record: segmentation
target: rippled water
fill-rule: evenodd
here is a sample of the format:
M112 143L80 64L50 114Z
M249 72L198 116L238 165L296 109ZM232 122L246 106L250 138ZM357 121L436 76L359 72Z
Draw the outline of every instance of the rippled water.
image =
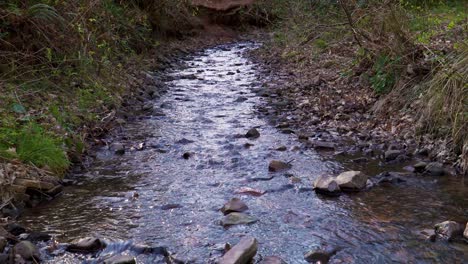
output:
M379 187L359 193L332 198L319 197L311 189L311 181L324 172L335 172L356 167L345 161L335 161L302 146L295 136L281 133L256 113L255 107L265 103L254 92L268 76L262 76L260 66L253 63L245 56L246 52L256 47L256 43L237 43L212 48L186 58L184 62L186 66L168 73L168 92L153 104L164 113L127 123L112 140L123 143L129 148L144 142L147 148L140 151L129 151L123 156L115 155L105 147L99 150L94 164L85 172L73 176L79 179L80 185L66 188L61 197L27 212L20 222L36 231L45 231L55 235L60 242L91 235L102 237L114 243L100 256L117 252L132 254L127 245L138 243L166 247L180 259L197 263L208 263L220 256L219 245L226 242L234 244L244 235L255 236L259 241L259 256L278 255L289 263L305 263L303 255L312 248L325 244L341 247L331 263L461 263L468 260L468 245L460 243L428 242L419 232L424 229L430 229L434 224L448 219L466 221L468 217L468 188L462 177L447 177L440 179L428 177L410 177L407 182L393 186ZM257 223L224 229L218 222L223 216L219 209L228 199L239 196L249 207L248 213L260 219ZM48 256L46 263L73 263L92 262L93 257L67 254ZM292 161L293 168L287 173L268 173L268 162L273 159ZM241 187L249 187L267 191L262 197L235 194ZM262 135L253 141L239 136L256 126ZM142 263L158 263L162 260L157 256L140 255L136 258ZM372 175L383 169L365 164L360 168ZM186 151L193 154L188 160L181 157ZM283 152L274 150L283 145L289 149ZM291 182L291 175L302 180ZM246 143L254 144L247 148Z

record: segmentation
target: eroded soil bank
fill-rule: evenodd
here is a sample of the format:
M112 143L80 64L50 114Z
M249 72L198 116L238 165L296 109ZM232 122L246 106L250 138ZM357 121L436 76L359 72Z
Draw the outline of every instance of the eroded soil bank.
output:
M272 103L280 94L272 92L271 86L278 78L287 78L252 61L247 54L260 45L249 41L217 46L185 57L165 72L151 77L164 86L164 90L147 106L143 116L122 123L120 128L103 140L107 144L98 149L90 167L75 171L70 177L74 184L65 188L61 197L32 209L22 216L19 223L28 229L47 233L53 236L55 240L38 243L43 263L100 263L112 256L122 254L135 257L139 263L165 263L170 260L164 256L167 248L173 258L190 263L214 263L223 253L225 243L236 244L242 237L253 236L260 242L256 261L269 256L278 256L288 263L307 263L303 255L315 248L334 247L331 263L389 263L393 262L460 263L468 261L468 245L460 239L450 242L429 240L434 224L447 220L467 223L468 189L463 178L452 175L436 176L408 173L401 168L417 162L408 156L404 164L383 162L377 154L355 162L363 156L335 155L340 147L316 143L334 141L333 137L322 140L320 135L305 135L296 129L295 116L281 108L289 102ZM368 189L335 197L322 196L313 191L312 182L322 174L334 175L346 170L361 170L371 177ZM65 250L71 240L90 236L101 238L108 246L91 254L71 253ZM237 221L251 224L227 225L228 220L219 209L235 196L249 207ZM269 171L268 166L273 159L290 163L291 168L275 172ZM393 171L388 181L379 173ZM255 127L260 135L253 133L245 134Z

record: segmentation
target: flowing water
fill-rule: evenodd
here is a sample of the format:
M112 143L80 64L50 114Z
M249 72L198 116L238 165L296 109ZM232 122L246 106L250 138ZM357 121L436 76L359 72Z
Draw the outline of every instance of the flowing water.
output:
M319 196L311 188L311 183L318 175L350 169L346 162L335 161L301 145L295 136L281 133L257 114L256 107L265 103L256 93L261 87L262 80L273 76L265 76L259 66L247 59L246 52L257 47L256 43L237 43L211 48L183 59L184 66L167 73L168 92L153 103L161 112L127 123L111 139L123 143L129 148L144 143L146 147L142 150L129 150L123 155L117 155L106 148L98 150L96 160L89 169L72 176L80 181L78 185L66 188L62 196L51 202L30 210L21 218L21 223L34 230L48 232L61 242L87 236L103 237L110 243L109 247L97 256L81 256L59 251L47 255L45 263L96 263L106 256L116 253L135 255L140 263L163 263L160 256L148 254L137 255L129 246L142 243L153 246L164 246L179 259L196 263L209 263L220 256L223 243L236 244L243 235L253 236L260 242L257 257L274 255L282 257L287 263L306 263L303 256L310 249L326 244L340 249L332 259L333 263L460 263L468 260L468 245L462 243L428 242L420 230L429 229L436 223L450 219L464 221L468 218L468 187L461 177L411 177L404 183L371 189L367 191L330 198ZM247 213L259 219L257 223L223 228L219 222L223 215L218 209L232 197L240 197L249 207ZM293 168L286 173L268 173L268 162L274 160L291 161ZM262 197L235 193L244 187L267 191ZM258 139L250 140L240 136L256 126L262 135ZM362 168L372 175L377 172L366 165ZM287 151L275 151L276 147L287 146ZM182 157L186 152L191 153L187 160Z

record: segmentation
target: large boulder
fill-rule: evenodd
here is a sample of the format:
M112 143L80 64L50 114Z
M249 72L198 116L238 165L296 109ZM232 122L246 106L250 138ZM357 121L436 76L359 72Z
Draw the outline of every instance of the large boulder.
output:
M98 238L92 237L87 237L73 241L67 248L67 251L71 252L84 253L93 253L98 251L104 248L106 245L103 241Z
M443 240L450 241L463 234L463 226L458 223L454 221L446 221L435 225L435 233L437 238Z
M39 262L40 258L40 254L38 249L37 249L35 245L28 241L22 241L20 242L14 246L13 251L14 255L19 255L25 260L29 260L37 262Z
M367 179L368 181L368 176L363 173L360 171L346 171L348 172L344 172L337 176L336 181L341 189L343 190L358 191L366 187Z
M219 264L247 264L251 263L257 252L258 248L258 243L256 239L252 237L243 237L240 242L233 247L220 259Z
M247 210L248 210L248 206L242 201L238 198L232 198L230 201L225 204L224 205L221 209L221 213L222 211L225 215L234 212L243 212Z
M254 223L258 221L259 220L254 217L243 213L233 212L224 217L221 221L221 224L225 227L242 224L249 224Z
M313 185L315 191L319 193L330 195L335 195L340 194L341 190L336 180L332 177L328 175L320 175L315 181Z

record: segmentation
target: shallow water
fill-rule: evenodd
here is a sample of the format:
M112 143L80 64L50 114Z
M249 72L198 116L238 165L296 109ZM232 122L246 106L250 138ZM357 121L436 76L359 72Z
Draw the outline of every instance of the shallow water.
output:
M62 196L51 202L28 211L21 219L21 223L36 231L44 231L54 235L60 243L86 236L97 236L107 239L112 245L98 256L82 256L59 252L46 256L46 263L91 263L117 252L136 254L128 246L139 243L155 246L165 246L179 259L196 263L209 263L221 255L220 245L227 242L235 245L243 235L255 236L259 242L259 256L278 255L289 263L306 263L302 256L312 248L325 244L340 248L331 263L461 263L468 261L468 245L461 243L428 242L419 232L447 219L465 221L468 217L468 186L461 177L409 177L405 183L375 188L363 192L332 198L320 197L311 190L311 182L322 173L333 173L358 166L344 160L336 160L304 147L294 135L283 134L258 115L255 107L266 103L255 93L265 79L260 66L247 59L246 52L257 47L256 43L237 43L211 48L184 59L185 66L169 71L167 80L168 92L153 103L162 113L130 122L113 135L112 140L123 143L129 148L144 142L146 147L140 151L132 150L121 156L114 154L106 148L98 149L96 161L86 171L72 176L79 180L79 185L66 188ZM249 207L247 213L259 219L258 223L224 228L218 222L223 216L219 208L232 197L240 197ZM293 168L286 173L268 173L268 162L274 159L292 162ZM267 191L259 197L235 193L244 186ZM160 256L136 255L141 263L164 263ZM374 163L361 165L361 169L372 175L389 168L381 168ZM254 141L240 136L253 127L257 127L262 136ZM274 150L283 145L289 149L283 152ZM188 160L181 157L186 152L193 153ZM302 181L291 182L292 175Z

